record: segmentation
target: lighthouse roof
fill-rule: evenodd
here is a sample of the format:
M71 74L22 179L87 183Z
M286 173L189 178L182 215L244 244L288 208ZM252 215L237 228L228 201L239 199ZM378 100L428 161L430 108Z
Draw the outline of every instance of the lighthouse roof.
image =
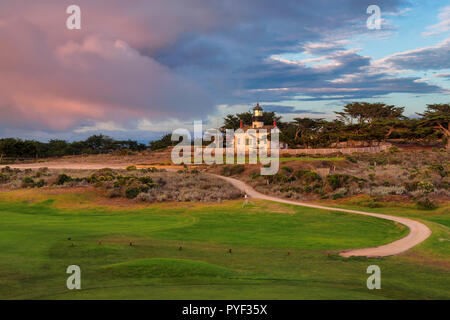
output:
M255 110L262 110L262 109L259 104L258 102L257 105L252 109Z

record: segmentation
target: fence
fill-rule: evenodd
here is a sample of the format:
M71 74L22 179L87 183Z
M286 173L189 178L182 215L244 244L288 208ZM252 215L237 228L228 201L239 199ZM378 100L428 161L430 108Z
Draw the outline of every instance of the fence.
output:
M389 143L382 143L377 146L367 147L358 147L336 148L308 149L284 149L280 148L279 151L280 157L283 154L289 154L293 155L302 154L325 154L340 153L344 154L359 153L375 153L383 151L387 151L392 145ZM197 154L201 155L204 147L200 148L193 148L192 151ZM230 150L232 154L237 150L231 149L223 148L223 152L224 156ZM245 154L249 153L249 148L247 146ZM257 153L257 147L253 150ZM214 151L211 152L214 154ZM270 154L270 148L269 151Z
M295 155L298 154L323 154L340 153L344 154L359 153L375 153L383 151L387 151L392 145L388 143L377 146L369 147L365 147L343 148L333 148L311 149L280 149L280 154L286 153Z
M19 162L32 162L36 161L37 158L33 158L15 157L4 157L0 156L0 164L11 164Z

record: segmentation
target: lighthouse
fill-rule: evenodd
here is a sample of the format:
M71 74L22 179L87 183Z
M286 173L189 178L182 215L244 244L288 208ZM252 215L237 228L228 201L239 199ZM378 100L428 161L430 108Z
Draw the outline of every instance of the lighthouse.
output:
M264 126L263 117L263 110L260 106L258 102L257 104L253 109L252 124L252 128L261 128Z

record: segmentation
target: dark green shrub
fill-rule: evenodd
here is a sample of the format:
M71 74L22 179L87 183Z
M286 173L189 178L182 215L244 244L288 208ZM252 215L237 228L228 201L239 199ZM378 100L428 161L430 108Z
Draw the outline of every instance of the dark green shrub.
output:
M226 176L230 176L240 174L245 171L245 166L243 165L227 165L229 166L224 166L222 169L222 175Z
M159 178L158 179L157 184L151 184L156 186L153 187L157 188L155 187L164 187L167 183L167 181L161 177Z
M153 183L153 179L151 177L147 176L142 176L144 177L140 177L139 180L140 182L144 184L148 184Z
M390 159L389 162L389 164L394 165L400 165L404 162L400 159Z
M299 179L304 183L308 183L306 184L312 183L316 181L322 181L322 178L316 172L308 170L299 170L301 169L294 171L294 176L298 179Z
M424 198L426 199L421 199L416 202L418 208L422 210L433 210L438 208L439 207L437 203L429 199L430 198Z
M229 176L231 175L230 170L231 172L231 166L224 166L221 171L221 174L224 176Z
M1 173L12 173L13 171L9 166L5 166L5 167L1 169Z
M380 208L384 206L383 203L377 201L373 199L362 199L364 200L357 201L356 204L363 207L376 208Z
M121 195L120 189L114 188L115 189L111 189L108 193L109 194L107 194L109 198L113 198L120 197Z
M140 188L138 187L128 187L125 192L126 197L130 199L133 199L137 197L140 192Z
M357 158L356 158L352 156L347 155L345 156L346 160L347 160L353 163L357 163L358 162Z
M414 182L405 182L404 185L405 189L410 192L415 191L418 189L418 182L416 181L412 181Z
M45 185L45 181L43 179L39 179L41 180L37 180L39 181L35 183L35 187L40 188L44 186Z
M9 175L1 173L0 174L0 183L6 183L8 182L10 178L9 179Z
M114 188L120 188L120 187L125 185L126 183L126 179L123 177L120 178L115 181L114 182Z
M433 165L429 166L429 168L434 170L437 171L442 178L446 177L448 173L449 172L445 171L443 166L439 164L435 165Z
M394 146L393 146L389 148L389 153L395 153L400 152L400 149L398 147Z
M289 167L285 166L284 165L281 169L287 173L292 173L293 171L293 169Z
M269 176L267 176L269 183L275 183L273 182L280 183L284 183L288 181L288 177L282 174L278 173L277 174Z
M335 174L333 175L328 175L327 178L327 183L331 186L333 190L335 190L339 188L348 186L351 183L357 183L359 187L362 187L365 182L367 182L367 180L346 174Z
M33 187L34 185L34 180L30 177L24 177L22 181L22 187Z
M260 177L261 176L260 173L256 172L254 172L251 174L251 178L254 179L256 179Z
M38 169L38 173L39 172L43 174L48 173L49 171L48 167L42 167Z
M335 174L333 175L329 175L327 176L327 180L328 184L332 187L333 190L335 190L344 186L349 182L350 178L350 176L345 174Z
M379 165L382 166L388 164L388 160L385 158L381 157L377 159L376 159L375 163L377 164L375 165Z
M292 186L285 186L280 188L280 192L284 192L282 193L289 192L299 192L300 190L300 188Z
M336 199L344 198L344 195L340 193L336 193L338 194L332 194L331 197L333 200L338 200Z
M63 185L64 183L72 181L72 177L69 176L65 174L59 174L56 183L58 185Z

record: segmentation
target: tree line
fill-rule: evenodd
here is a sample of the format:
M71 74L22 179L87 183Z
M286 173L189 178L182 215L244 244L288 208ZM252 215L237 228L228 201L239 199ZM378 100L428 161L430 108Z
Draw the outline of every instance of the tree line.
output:
M273 112L263 112L263 120L265 125L271 125L275 119L280 132L280 140L284 141L291 147L328 147L334 143L349 141L382 141L388 139L401 139L407 141L415 141L422 140L435 141L440 139L450 150L450 104L428 104L424 113L418 113L416 118L409 118L404 115L404 107L398 107L381 103L353 102L345 106L341 112L336 112L336 119L329 121L322 118L295 118L290 122L284 122ZM252 119L252 111L232 115L228 114L224 119L224 125L222 131L226 129L238 129L242 120L244 125L251 125Z
M13 138L6 138L0 139L0 158L37 158L58 157L68 155L93 154L110 153L119 150L141 151L147 149L146 145L133 140L116 140L110 137L103 135L93 135L85 140L70 142L55 139L48 142L43 142L32 140L25 140Z
M382 103L353 102L344 106L343 110L336 113L336 119L330 121L322 118L305 118L298 117L289 122L285 122L274 112L263 111L263 121L265 125L272 125L275 120L281 132L280 139L288 144L291 148L300 147L328 147L335 143L350 141L382 141L388 139L402 139L406 141L414 141L423 140L432 141L441 140L450 150L450 104L429 104L423 113L418 113L416 118L409 118L404 115L404 108ZM146 145L133 140L117 140L101 134L91 136L85 140L70 142L56 139L45 142L12 138L6 138L0 139L0 158L36 158L57 157L71 155L109 153L119 150L142 151L148 149ZM223 119L224 125L220 128L223 132L227 129L239 129L241 121L249 127L252 123L252 111L233 115L229 114ZM161 139L150 142L149 146L150 150L159 150L174 145L170 133L164 135Z

